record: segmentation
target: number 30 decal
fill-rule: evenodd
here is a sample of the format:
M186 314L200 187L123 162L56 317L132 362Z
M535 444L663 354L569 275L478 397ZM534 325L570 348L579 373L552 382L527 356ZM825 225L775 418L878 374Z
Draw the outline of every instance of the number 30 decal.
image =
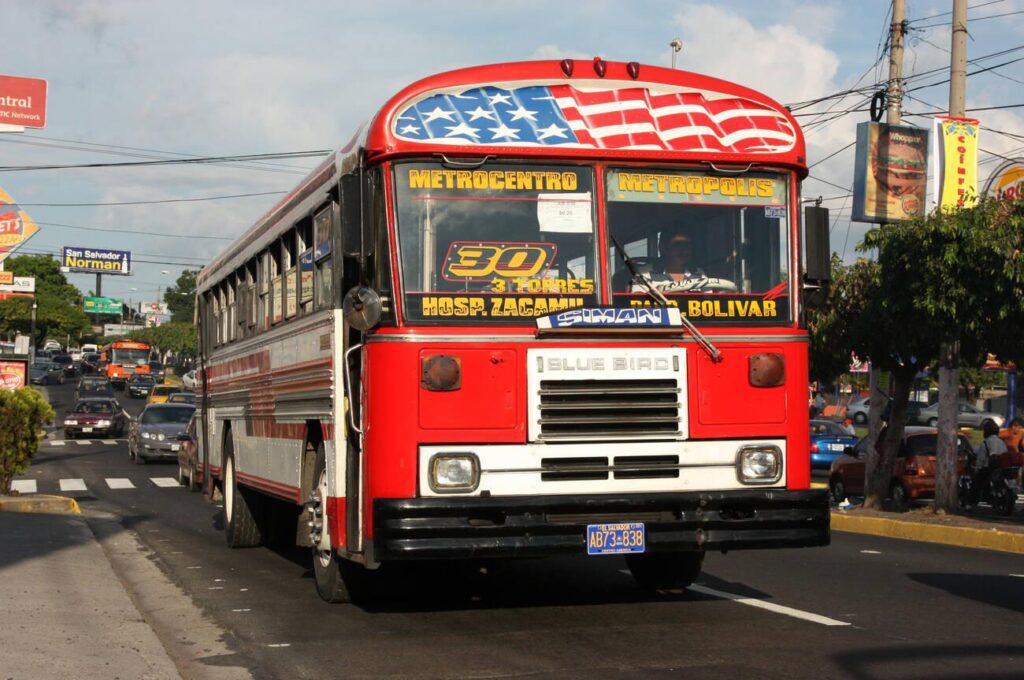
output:
M445 280L454 281L488 281L496 277L503 278L530 278L546 272L554 261L558 246L552 243L504 243L457 241L451 243L446 257L442 275Z

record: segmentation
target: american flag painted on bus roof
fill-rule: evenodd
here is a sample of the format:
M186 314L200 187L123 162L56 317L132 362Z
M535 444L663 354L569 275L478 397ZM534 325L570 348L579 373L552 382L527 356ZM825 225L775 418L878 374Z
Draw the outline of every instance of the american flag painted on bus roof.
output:
M793 149L797 136L794 126L780 111L752 100L706 92L660 92L641 87L614 89L576 88L565 84L507 89L494 86L472 87L461 92L431 95L402 110L394 121L394 135L403 140L459 145L555 146L584 148L751 153L780 153Z

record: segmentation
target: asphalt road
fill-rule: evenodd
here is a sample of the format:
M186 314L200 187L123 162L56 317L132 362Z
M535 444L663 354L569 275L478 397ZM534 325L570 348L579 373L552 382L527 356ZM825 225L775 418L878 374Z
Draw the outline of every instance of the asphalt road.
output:
M316 596L307 552L288 548L227 549L221 530L221 508L201 496L169 483L178 474L175 464L130 464L125 441L46 442L26 478L35 480L38 492L75 496L86 513L110 513L150 551L149 557L213 625L209 633L232 650L231 663L247 667L257 678L389 677L527 677L874 678L1021 678L1024 674L1024 560L1021 556L839 533L829 548L711 554L696 587L680 593L650 596L637 588L619 557L565 558L504 563L481 569L458 564L435 564L383 573L384 594L372 605L327 605ZM67 408L73 386L49 389L59 416ZM77 490L60 490L61 480L81 480ZM124 398L130 412L141 410L140 402ZM156 630L165 637L175 637L174 630Z

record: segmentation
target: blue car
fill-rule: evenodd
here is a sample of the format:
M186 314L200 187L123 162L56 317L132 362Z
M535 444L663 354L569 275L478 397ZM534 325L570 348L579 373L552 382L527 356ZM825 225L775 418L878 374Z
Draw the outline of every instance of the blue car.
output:
M832 462L841 455L846 447L853 447L859 439L854 435L850 434L845 428L836 422L825 420L810 420L810 455L812 468L829 468Z

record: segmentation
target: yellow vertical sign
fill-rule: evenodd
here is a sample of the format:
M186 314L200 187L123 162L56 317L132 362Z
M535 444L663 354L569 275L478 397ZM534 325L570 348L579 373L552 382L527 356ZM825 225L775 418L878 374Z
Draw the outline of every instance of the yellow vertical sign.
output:
M22 210L4 190L0 187L0 262L7 258L13 251L38 231L38 227L31 219L26 212Z
M975 119L947 117L937 117L935 121L935 141L936 175L935 182L936 202L940 210L952 210L963 207L971 207L977 202L980 192L977 157L978 151L979 121Z

